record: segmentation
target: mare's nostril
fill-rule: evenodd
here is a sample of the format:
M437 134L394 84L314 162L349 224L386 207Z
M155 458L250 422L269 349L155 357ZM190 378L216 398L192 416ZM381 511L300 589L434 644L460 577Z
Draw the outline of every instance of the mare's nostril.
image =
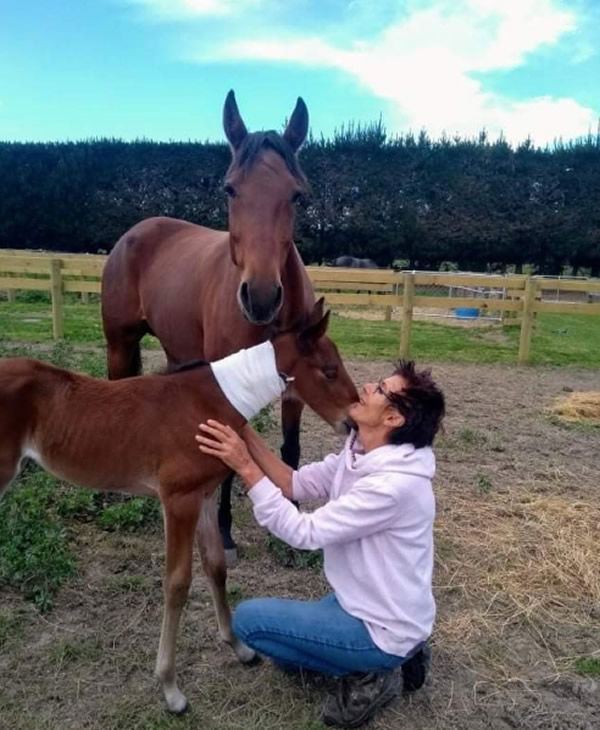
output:
M276 291L275 302L275 308L279 308L281 304L283 295L283 291L282 286L278 286Z
M247 282L242 282L240 289L240 295L242 303L245 309L248 310L250 302L249 293L249 288Z

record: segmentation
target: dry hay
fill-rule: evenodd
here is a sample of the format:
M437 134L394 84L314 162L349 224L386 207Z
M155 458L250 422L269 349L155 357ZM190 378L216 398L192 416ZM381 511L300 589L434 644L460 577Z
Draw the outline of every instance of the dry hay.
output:
M600 630L600 552L597 547L600 530L600 504L563 496L535 493L535 485L522 485L503 492L476 497L470 492L440 495L440 514L436 527L438 554L436 576L438 603L443 610L436 627L436 640L446 651L457 652L472 659L485 657L485 666L492 671L480 680L494 685L518 682L519 669L523 666L523 630L532 638L539 654L534 660L547 678L556 679L570 666L577 650L569 646L568 636L577 628L592 631Z
M550 410L552 414L561 420L568 423L580 423L589 425L600 426L600 392L574 392L567 395L557 398L554 404Z

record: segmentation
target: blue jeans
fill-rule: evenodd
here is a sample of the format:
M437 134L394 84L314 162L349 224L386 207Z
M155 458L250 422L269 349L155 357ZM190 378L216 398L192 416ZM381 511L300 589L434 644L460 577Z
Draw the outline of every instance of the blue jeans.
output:
M318 601L304 601L274 598L261 598L248 600L239 604L234 615L233 630L238 638L258 652L273 659L276 664L285 669L294 670L305 669L331 676L341 676L354 672L380 672L389 671L401 665L409 657L402 657L384 652L375 645L362 621L352 616L342 609L333 593Z

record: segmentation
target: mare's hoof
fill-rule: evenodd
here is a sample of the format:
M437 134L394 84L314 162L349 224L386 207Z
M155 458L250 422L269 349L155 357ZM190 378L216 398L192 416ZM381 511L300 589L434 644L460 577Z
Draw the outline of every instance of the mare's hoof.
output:
M233 548L225 549L225 560L227 568L232 568L236 566L238 562L238 552L236 547Z

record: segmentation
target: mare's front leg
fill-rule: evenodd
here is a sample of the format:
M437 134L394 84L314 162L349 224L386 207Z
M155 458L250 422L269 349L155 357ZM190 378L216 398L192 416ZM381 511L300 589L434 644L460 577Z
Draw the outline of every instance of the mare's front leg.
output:
M112 329L105 327L105 335L107 342L107 360L108 378L112 380L140 375L142 371L142 366L140 340L149 329L139 322L139 324Z
M166 573L164 581L164 612L155 672L160 681L169 710L178 714L183 713L188 707L187 699L177 686L175 661L176 653L176 641L180 617L188 595L192 574L192 564L194 537L200 509L201 494L195 492L184 494L166 494L160 493L163 507L166 548Z
M202 503L196 534L202 563L211 592L217 619L219 633L222 639L232 647L239 660L244 663L250 663L255 657L255 652L233 635L231 617L226 592L226 582L227 572L225 560L225 553L217 521L216 506L216 493L210 498L205 498Z
M283 443L281 447L281 456L283 461L295 470L298 468L300 457L300 427L301 417L304 406L303 402L294 398L289 398L283 397L281 407L281 418L283 439Z
M232 471L221 485L220 492L220 499L218 513L218 523L222 544L225 551L225 558L227 567L234 567L237 562L237 547L231 535L232 519L231 497L234 474Z

